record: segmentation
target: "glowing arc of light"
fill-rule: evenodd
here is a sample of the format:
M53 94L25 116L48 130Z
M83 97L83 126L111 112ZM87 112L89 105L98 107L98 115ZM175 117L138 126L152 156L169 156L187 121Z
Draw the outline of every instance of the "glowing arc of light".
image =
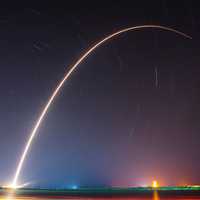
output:
M35 125L25 146L24 150L17 166L17 167L14 178L12 182L11 187L16 188L19 175L21 171L22 167L33 140L36 134L38 129L44 118L48 110L54 99L65 82L72 73L80 63L90 55L96 48L100 46L107 41L112 38L123 33L133 30L138 30L146 28L155 28L173 32L182 36L189 39L193 39L190 36L184 33L168 27L157 25L141 25L139 26L135 26L123 29L113 33L107 36L106 37L95 44L84 53L75 63L65 75L64 77L59 83L55 89L47 102L38 119L35 124Z

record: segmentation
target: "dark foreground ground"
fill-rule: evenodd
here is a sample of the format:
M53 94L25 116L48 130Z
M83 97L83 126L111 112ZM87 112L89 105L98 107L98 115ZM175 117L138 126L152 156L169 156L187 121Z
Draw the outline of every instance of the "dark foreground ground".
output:
M163 188L156 189L150 188L96 188L98 189L89 188L72 190L66 189L68 190L59 190L37 189L19 189L14 191L7 189L0 189L0 200L6 199L15 200L25 199L40 200L51 199L55 200L60 199L85 200L90 200L94 199L101 200L107 200L111 199L118 200L124 200L122 199L128 200L132 199L133 200L184 200L193 200L200 199L200 188L183 187L179 188L175 187L167 187Z

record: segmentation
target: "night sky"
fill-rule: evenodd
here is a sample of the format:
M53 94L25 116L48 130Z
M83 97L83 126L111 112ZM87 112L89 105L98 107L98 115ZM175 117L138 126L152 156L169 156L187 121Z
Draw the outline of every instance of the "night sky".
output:
M200 183L200 161L199 157L200 149L200 44L199 34L200 30L200 18L198 1L141 1L111 1L107 2L99 1L91 3L85 1L63 4L56 0L54 5L47 2L39 3L15 4L1 5L0 10L0 156L0 184L5 184L12 180L18 160L35 122L51 93L70 66L84 51L97 41L109 34L120 29L132 26L147 24L165 25L191 35L193 40L186 39L174 33L156 29L147 29L140 31L126 33L103 45L85 61L71 77L57 97L38 133L24 166L20 179L20 183L31 182L31 186L51 187L94 186L130 186L150 184L153 179L157 179L162 185L181 184L195 184Z

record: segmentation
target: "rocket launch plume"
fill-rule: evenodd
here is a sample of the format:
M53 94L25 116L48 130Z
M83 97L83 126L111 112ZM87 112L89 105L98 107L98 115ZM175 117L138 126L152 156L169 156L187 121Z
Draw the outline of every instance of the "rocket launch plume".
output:
M140 30L148 28L159 29L172 32L182 36L189 39L193 39L190 36L184 33L179 31L172 28L167 27L158 25L142 25L140 26L135 26L122 29L107 36L95 44L86 51L71 67L64 76L62 80L60 81L50 97L47 102L42 111L31 132L24 149L18 163L16 171L12 182L11 187L16 188L18 183L17 184L18 180L20 174L25 160L27 156L34 138L35 138L37 132L49 108L58 94L65 82L75 70L78 66L80 64L97 48L109 40L121 34L129 31L133 31Z

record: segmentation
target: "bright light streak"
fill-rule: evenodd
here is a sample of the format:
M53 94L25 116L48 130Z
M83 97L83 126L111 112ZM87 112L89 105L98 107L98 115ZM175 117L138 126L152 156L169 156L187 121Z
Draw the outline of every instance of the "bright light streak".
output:
M60 90L65 82L70 76L74 71L80 63L81 63L97 48L107 41L125 32L139 30L149 28L159 29L176 33L177 34L189 39L193 39L190 36L184 33L168 27L156 25L142 25L140 26L135 26L123 29L113 33L107 36L95 44L90 48L76 61L74 65L72 65L70 69L64 76L55 89L47 102L47 103L42 111L31 132L19 161L12 183L13 188L17 187L18 178L22 169L23 165L24 162L30 148L33 140L48 110Z

